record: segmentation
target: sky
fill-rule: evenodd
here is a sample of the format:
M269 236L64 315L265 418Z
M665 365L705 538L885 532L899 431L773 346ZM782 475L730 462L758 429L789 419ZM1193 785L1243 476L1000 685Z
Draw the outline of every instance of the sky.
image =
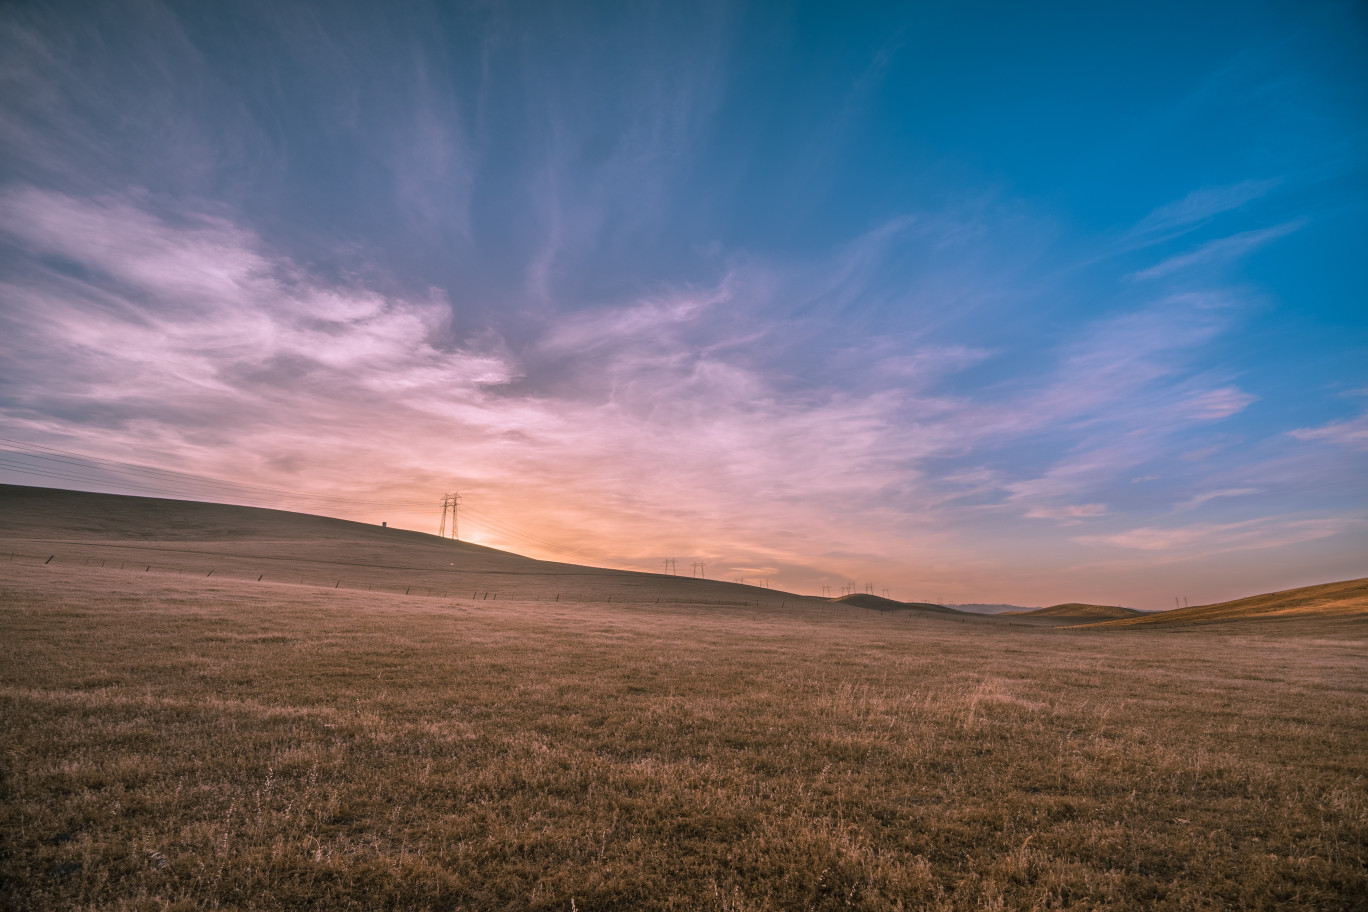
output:
M0 482L201 498L296 509L437 532L444 492L462 493L461 538L540 557L659 572L674 557L678 570L814 593L851 586L906 599L1034 605L1076 600L1159 609L1368 574L1368 7L1356 2L759 4L727 3L21 2L0 11Z

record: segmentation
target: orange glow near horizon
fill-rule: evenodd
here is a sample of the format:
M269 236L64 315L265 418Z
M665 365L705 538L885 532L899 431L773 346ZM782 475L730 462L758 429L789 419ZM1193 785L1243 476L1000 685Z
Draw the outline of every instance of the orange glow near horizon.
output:
M379 5L344 15L222 4L19 5L0 11L0 161L0 459L0 482L78 486L301 510L437 533L442 493L461 491L463 538L539 558L653 572L705 563L708 576L812 594L854 586L908 600L1034 606L1073 601L1156 609L1368 575L1368 179L1368 61L1359 4L1245 5L1233 30L1228 12L1198 4L1143 10L1144 34L1126 41L1137 14L1094 3L1090 16L1012 4L988 17L956 4L787 5L779 18L711 4L562 4L554 17L496 4Z

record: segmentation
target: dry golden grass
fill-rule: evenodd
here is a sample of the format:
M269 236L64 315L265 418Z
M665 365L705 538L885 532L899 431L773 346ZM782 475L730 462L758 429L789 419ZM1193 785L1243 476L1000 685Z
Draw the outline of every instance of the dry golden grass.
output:
M678 908L1353 908L1368 894L1364 863L1368 826L1368 712L1363 642L1202 635L1096 636L891 616L789 616L693 606L625 607L507 603L449 607L428 599L24 566L6 576L0 695L5 714L2 892L15 909L302 908L577 909Z
M1197 606L1107 622L1104 626L1186 626L1216 623L1271 621L1290 621L1361 620L1368 611L1368 579L1357 579L1275 592L1209 605Z
M1339 622L1292 637L1237 633L1235 627L1073 632L920 614L882 614L819 602L701 605L683 588L683 600L560 603L527 598L473 601L36 561L0 559L0 789L0 905L20 910L311 909L1358 909L1368 896L1368 681L1364 626Z

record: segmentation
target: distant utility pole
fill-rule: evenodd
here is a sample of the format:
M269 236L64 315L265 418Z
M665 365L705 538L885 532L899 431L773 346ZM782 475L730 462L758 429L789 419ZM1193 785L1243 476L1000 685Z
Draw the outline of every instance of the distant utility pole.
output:
M889 589L887 588L882 589L882 593L885 598L889 597Z
M706 578L704 561L696 561L692 563L691 571L691 575L697 577Z
M874 588L872 583L866 583L866 594L873 594Z
M439 537L447 538L446 527L448 512L451 518L451 528L450 537L454 540L459 540L458 521L458 510L460 499L459 493L442 494L442 517L439 529Z
M676 575L676 563L675 559L665 559L664 562L665 568L665 572L670 575Z
M1179 598L1175 596L1175 609L1177 609L1181 607Z
M829 598L831 590L830 586L825 585L821 587L822 591L822 596Z

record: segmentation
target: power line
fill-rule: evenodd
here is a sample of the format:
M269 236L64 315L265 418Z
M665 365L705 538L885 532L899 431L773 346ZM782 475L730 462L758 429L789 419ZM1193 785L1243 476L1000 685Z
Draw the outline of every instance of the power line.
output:
M498 520L473 508L466 507L464 512L468 517L474 516L479 525L503 535L514 538L520 539L545 549L585 559L598 560L598 556L566 546L518 528L502 520Z

